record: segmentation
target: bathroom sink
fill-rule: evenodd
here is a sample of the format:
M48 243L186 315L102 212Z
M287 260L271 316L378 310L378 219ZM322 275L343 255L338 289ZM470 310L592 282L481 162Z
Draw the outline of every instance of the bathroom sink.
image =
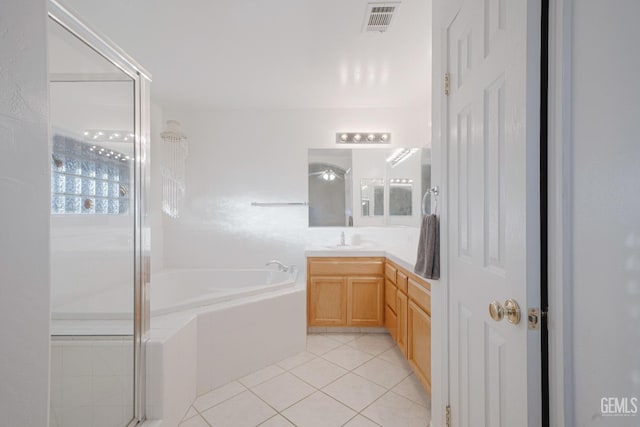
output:
M357 245L343 245L338 244L334 245L327 245L323 247L334 250L356 250L363 249L363 246Z

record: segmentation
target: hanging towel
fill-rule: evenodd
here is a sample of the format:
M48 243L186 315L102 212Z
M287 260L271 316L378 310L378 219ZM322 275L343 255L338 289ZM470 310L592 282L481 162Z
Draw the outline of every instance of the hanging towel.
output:
M414 272L421 276L431 279L439 279L440 275L440 258L439 254L440 250L439 245L439 220L436 214L423 215L421 227L417 255L417 260L414 268Z

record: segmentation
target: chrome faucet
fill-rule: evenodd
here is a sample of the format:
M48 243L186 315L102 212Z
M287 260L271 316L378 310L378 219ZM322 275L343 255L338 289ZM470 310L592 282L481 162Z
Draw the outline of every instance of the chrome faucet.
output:
M341 232L340 241L340 246L346 246L345 235L344 231Z
M266 263L266 266L269 266L274 264L278 266L278 270L284 272L289 272L293 268L286 265L279 261L274 259Z

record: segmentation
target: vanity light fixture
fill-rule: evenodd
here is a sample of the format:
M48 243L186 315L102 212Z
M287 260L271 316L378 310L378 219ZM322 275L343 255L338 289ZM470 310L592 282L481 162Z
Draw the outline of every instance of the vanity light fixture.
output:
M409 148L399 148L392 153L388 158L387 156L386 162L390 164L392 168L396 166L410 157L414 154L420 150L417 148L407 149Z
M345 132L336 133L336 143L341 144L387 144L391 142L391 134L387 132Z

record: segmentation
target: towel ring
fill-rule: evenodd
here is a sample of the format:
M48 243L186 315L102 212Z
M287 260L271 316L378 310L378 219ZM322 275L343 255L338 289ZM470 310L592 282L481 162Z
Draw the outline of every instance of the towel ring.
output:
M433 213L437 215L438 201L437 197L439 194L439 186L435 186L426 191L422 199L422 207L421 205L423 215L429 215L426 208L426 202L427 198L429 195L433 195L434 206Z

